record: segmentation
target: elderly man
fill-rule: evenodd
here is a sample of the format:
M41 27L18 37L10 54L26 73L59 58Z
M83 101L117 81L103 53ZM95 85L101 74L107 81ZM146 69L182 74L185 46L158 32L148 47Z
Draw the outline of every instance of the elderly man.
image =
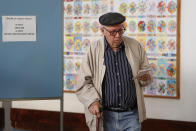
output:
M152 78L149 70L150 66L147 59L146 54L141 44L137 41L131 38L123 36L125 29L123 22L125 21L125 17L119 13L111 12L100 16L99 21L101 25L101 31L103 35L103 38L98 40L91 44L87 54L84 58L82 62L80 70L79 75L77 90L77 95L81 103L83 103L85 108L85 115L87 124L91 131L96 131L96 117L100 118L99 129L106 131L141 131L141 122L146 119L146 114L143 95L142 87L146 86L152 82ZM100 111L101 107L103 110L103 115ZM142 71L144 73L138 73Z

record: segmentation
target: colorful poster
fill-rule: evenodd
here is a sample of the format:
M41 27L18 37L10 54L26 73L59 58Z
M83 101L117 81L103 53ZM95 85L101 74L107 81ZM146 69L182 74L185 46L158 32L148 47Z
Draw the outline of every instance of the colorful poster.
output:
M150 0L146 1L146 8L147 6L146 12L146 14L149 18L149 16L152 17L156 17L156 12L157 0Z
M92 13L92 16L98 16L100 13L101 12L100 3L99 1L92 1L91 3L92 11L91 9Z
M167 96L176 96L176 80L174 79L171 79L167 80L167 88L166 92Z
M78 52L81 51L82 51L82 37L74 37L74 51Z
M82 21L80 19L76 19L75 21L74 19L73 30L74 28L74 33L77 34L78 33L79 35L82 31Z
M127 28L126 32L129 34L136 33L137 29L137 18L127 18L126 22L127 20Z
M74 10L73 8L74 12L74 16L81 16L82 14L82 2L80 1L75 1L74 4Z
M150 34L155 34L156 32L156 19L151 18L150 19L149 18L147 22L147 26L146 29L147 27L147 32Z
M147 8L146 1L140 0L139 0L138 7L137 12L138 10L138 16L143 17L145 17L147 10L146 12Z
M110 4L109 5L108 0L102 0L104 1L100 1L100 14L104 14L108 12L109 12L109 8Z
M85 35L89 35L91 32L91 19L83 19L82 22L82 33Z
M146 32L146 19L142 18L138 18L137 28L138 30L138 34L145 34Z
M167 24L166 20L162 18L159 18L157 21L157 32L156 30L157 34L163 34L167 32L167 27L166 29Z
M171 79L171 78L174 79L176 78L176 60L174 59L168 59L167 64L167 77Z
M156 75L157 73L157 59L155 58L149 58L149 64L151 65L152 75L154 77L158 76Z
M87 51L89 47L91 42L90 37L83 37L82 46L82 50L83 52L87 52Z
M167 94L167 88L166 90L167 85L167 81L166 80L158 79L157 82L157 94L156 92L157 95L166 96Z
M168 0L167 3L168 3L167 6L167 10L169 15L176 15L177 7L177 5L176 0Z
M67 34L71 34L73 31L73 21L70 19L65 19L64 26L64 33Z
M76 73L74 69L74 62L73 57L64 57L64 74L72 74Z
M67 17L73 16L74 8L73 3L75 2L64 2L64 16Z
M71 51L73 51L74 47L74 43L73 36L65 36L64 45L64 52Z
M92 21L91 22L91 31L94 35L95 34L99 35L100 33L99 25L100 27L98 20L94 20Z
M157 0L157 6L156 4L157 12L157 16L162 16L166 15L166 11L167 7L166 9L167 5L167 0Z
M156 38L154 37L148 37L147 40L146 47L145 45L146 49L147 54L148 53L152 53L156 52L156 45L157 47L156 42Z
M77 74L80 68L82 60L82 57L78 56L74 58L74 67L76 74Z
M176 20L177 19L172 18L168 19L167 23L168 21L167 26L168 34L176 34L177 29L177 25Z
M82 7L83 5L82 9L83 7L83 16L90 16L91 14L92 7L91 6L91 2L89 1L85 2L87 1L83 2Z
M157 37L156 41L157 45L157 53L160 54L167 53L167 38L165 37Z
M130 1L129 5L128 10L129 15L134 16L138 15L137 14L138 8L137 9L138 3L138 2L134 0L130 0L129 3Z
M146 87L145 86L144 94L152 95L156 95L157 91L157 81L155 80L153 80L152 84Z
M166 78L167 76L166 72L167 64L167 60L165 59L159 59L157 62L157 75L156 76L161 79L162 78Z
M119 6L118 8L119 8L120 13L123 13L121 14L126 15L128 11L128 3L124 1L122 1Z
M167 40L167 50L170 55L171 53L171 56L176 54L176 41L175 37L168 37Z
M77 75L71 74L69 74L65 76L64 83L64 90L71 91L75 91L77 80Z
M147 49L146 48L146 36L137 36L136 38L139 43L142 44L143 48Z

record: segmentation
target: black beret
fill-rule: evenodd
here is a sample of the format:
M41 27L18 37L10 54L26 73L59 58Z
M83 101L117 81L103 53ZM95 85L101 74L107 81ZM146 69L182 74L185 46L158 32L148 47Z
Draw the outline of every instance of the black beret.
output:
M99 20L100 24L104 25L108 26L106 25L112 25L110 26L120 24L124 22L126 18L122 14L115 12L108 12L110 13L103 14L103 15L99 17Z

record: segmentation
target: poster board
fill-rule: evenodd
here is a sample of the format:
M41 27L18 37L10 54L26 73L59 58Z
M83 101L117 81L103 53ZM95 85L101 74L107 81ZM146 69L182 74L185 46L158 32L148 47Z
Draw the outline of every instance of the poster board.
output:
M77 71L81 62L82 57L84 56L88 47L92 41L102 36L99 30L99 24L98 20L99 16L107 12L113 11L114 12L119 12L126 16L126 31L124 35L128 36L137 40L144 46L147 56L152 67L153 83L149 86L144 88L144 95L147 97L176 98L180 98L180 0L75 0L64 0L64 16L65 20L64 27L64 66L65 70L64 75L64 81L65 79L64 88L65 92L75 92L77 80Z

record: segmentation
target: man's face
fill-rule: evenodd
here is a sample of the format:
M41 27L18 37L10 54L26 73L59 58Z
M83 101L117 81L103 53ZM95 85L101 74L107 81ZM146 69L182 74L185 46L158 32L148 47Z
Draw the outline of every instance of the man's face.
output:
M102 34L105 36L107 41L112 49L117 48L118 48L122 41L122 34L124 33L123 26L122 24L117 24L119 25L109 26L103 26L101 29Z

